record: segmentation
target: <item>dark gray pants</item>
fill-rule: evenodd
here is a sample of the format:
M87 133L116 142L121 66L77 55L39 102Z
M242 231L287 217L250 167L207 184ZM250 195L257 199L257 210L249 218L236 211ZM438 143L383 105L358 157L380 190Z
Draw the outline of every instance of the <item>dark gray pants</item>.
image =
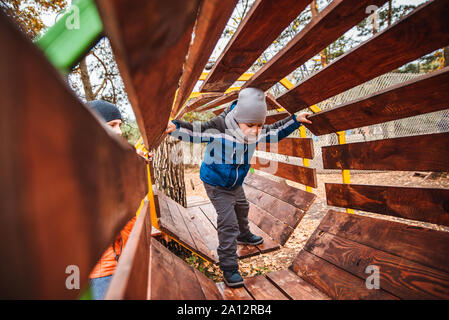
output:
M248 218L249 204L247 200L242 186L230 190L217 186L213 186L203 182L208 196L212 203L217 213L217 227L219 243L217 250L219 258L219 265L222 270L230 270L238 268L237 243L237 237L240 235L245 236L249 234Z

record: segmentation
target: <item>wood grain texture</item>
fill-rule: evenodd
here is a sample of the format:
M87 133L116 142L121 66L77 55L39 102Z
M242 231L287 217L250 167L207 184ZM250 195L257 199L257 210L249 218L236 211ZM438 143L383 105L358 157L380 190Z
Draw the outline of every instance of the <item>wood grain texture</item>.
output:
M305 249L315 255L363 279L367 279L373 272L366 272L368 266L375 266L379 268L379 284L382 289L387 291L402 299L448 299L449 295L449 273L444 272L433 269L394 255L381 251L338 236L327 233L317 229L307 242Z
M290 226L290 227L295 228L304 215L304 211L297 208L288 203L284 202L273 196L269 194L253 188L249 185L245 185L244 189L246 197L248 201L255 204L260 208L262 208L271 215L276 218Z
M367 217L354 214L349 214L333 210L329 210L327 214L320 224L319 229L323 231L386 252L429 267L449 273L449 259L447 255L449 251L449 233L425 228L408 225L402 223Z
M270 125L268 124L272 124L280 120L284 119L289 116L289 113L287 112L278 112L280 113L270 114L272 115L267 115L266 119L265 124Z
M138 0L129 5L129 1L121 0L97 0L96 3L103 21L105 31L110 40L118 66L140 130L146 147L149 151L156 147L169 119L170 114L188 50L195 21L201 1L199 0L185 1L178 0L154 1Z
M176 117L176 119L181 119L185 113L193 111L202 106L212 101L221 96L221 94L217 93L205 93L194 99L193 99L186 104L179 113ZM172 118L175 115L172 109Z
M344 169L371 170L436 171L448 171L449 167L449 133L441 133L389 139L324 147L322 148L323 162L324 169Z
M287 269L277 271L268 273L266 276L282 293L288 297L293 300L329 300L330 298L313 286L305 281L292 271Z
M307 211L316 199L316 195L312 193L291 186L284 183L280 183L263 176L256 174L249 173L245 179L244 184L248 185L263 192L267 193L277 198L282 201L286 202L304 211Z
M202 112L225 104L233 101L237 99L238 97L239 91L234 91L227 93L216 99L206 104L207 105L196 110L198 112Z
M224 282L218 282L220 283L216 283L216 285L222 296L224 300L254 300L253 298L244 287L235 288L231 288L227 286Z
M289 298L285 295L264 276L260 275L252 277L244 279L244 283L245 287L253 297L257 300L288 300Z
M172 253L160 243L154 239L151 244L151 261L150 284L151 288L149 294L151 300L203 300L206 298L193 268L181 259Z
M81 102L38 48L33 44L0 12L0 45L3 49L0 59L0 93L2 97L0 112L1 153L0 158L0 229L3 241L8 244L0 248L0 298L5 299L74 299L80 294L78 290L67 290L64 283L69 275L65 273L68 266L77 265L80 270L80 284L85 285L90 271L118 233L135 214L147 191L146 164L136 154L134 148L123 139L108 130L88 107Z
M319 52L335 41L348 30L367 16L366 9L369 5L375 5L379 7L387 1L385 0L379 0L375 1L371 0L334 0L326 7L314 18L275 56L256 72L252 78L245 83L243 87L257 87L265 91L306 62Z
M137 219L121 255L115 271L104 298L106 300L146 300L148 296L150 261L151 225L148 207L148 201L146 201Z
M250 10L244 19L240 24L236 32L216 62L200 89L201 92L211 91L212 92L223 92L237 80L239 76L245 72L262 53L280 34L290 23L294 19L302 12L309 3L307 0L299 0L295 1L285 0L269 1L271 0L257 0L252 6Z
M217 238L215 229L211 224L202 217L202 212L194 211L194 208L186 209L174 201L158 190L154 193L158 195L158 200L161 217L158 219L160 230L166 233L186 247L196 253L214 263L218 261L216 251L216 247L212 246L215 242L211 240Z
M313 142L311 138L285 138L276 143L259 143L256 150L260 151L269 152L285 155L310 159L314 159L314 151Z
M248 214L248 218L261 229L271 236L277 242L283 246L295 229L291 227L284 222L273 216L269 213L263 209L252 203L250 205L250 209Z
M316 169L307 167L299 166L265 159L258 157L254 156L251 160L251 167L258 170L274 175L315 188L317 188L317 184Z
M202 289L206 300L223 300L223 297L216 285L215 282L207 277L197 269L194 269L195 274Z
M388 88L362 98L313 115L308 118L313 124L304 124L311 132L317 136L334 132L346 130L405 118L445 109L448 107L447 101L449 101L449 67L424 75L420 77Z
M449 0L438 0L427 2L405 17L342 56L292 89L278 97L277 101L292 113L300 110L343 92L349 89L390 71L448 44L449 40Z
M449 226L449 189L405 187L344 184L335 184L325 183L327 205L372 212L414 220Z
M293 262L290 269L310 284L333 299L342 300L394 300L399 299L395 296L390 294L382 289L374 290L367 289L366 285L364 280L328 262L305 250L301 250Z
M172 118L176 115L178 111L187 100L209 59L213 51L216 44L220 38L225 27L237 3L237 0L210 0L206 1L202 1L199 11L194 32L195 36L193 42L190 46L187 59L185 63L181 80L172 112Z

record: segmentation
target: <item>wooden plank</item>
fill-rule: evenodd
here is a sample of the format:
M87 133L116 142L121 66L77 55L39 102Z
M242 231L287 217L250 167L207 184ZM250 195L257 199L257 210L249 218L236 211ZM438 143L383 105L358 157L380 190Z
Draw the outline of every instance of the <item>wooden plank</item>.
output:
M357 300L361 299L376 300L396 300L396 297L388 293L381 288L376 290L368 289L367 288L364 280L320 258L305 250L301 250L295 259L290 269L306 281L333 299L344 300Z
M269 194L253 188L249 185L245 185L245 194L248 200L249 201L255 204L260 208L262 208L271 215L275 217L281 221L289 225L290 227L295 228L304 215L304 212L288 203L284 202L273 196Z
M327 205L372 212L399 217L407 219L422 221L442 225L449 226L449 189L382 186L343 184L333 184L325 183Z
M200 235L203 240L211 253L211 257L216 264L218 261L218 256L217 252L218 244L218 237L216 229L212 223L211 223L200 209L200 207L188 208L189 213L194 217L195 224Z
M174 114L173 117L177 116L176 117L176 119L181 119L185 113L193 111L202 106L214 100L218 97L222 95L218 93L206 93L188 102L182 109L179 113L178 115ZM172 114L177 110L173 109Z
M176 279L180 276L176 274L173 265L173 258L168 250L163 247L164 246L154 239L151 241L150 262L150 285L149 296L151 300L176 299L178 295L180 283Z
M309 210L310 207L316 198L315 194L299 189L286 184L277 182L263 176L249 173L245 179L244 183L254 188L269 194L302 210L305 211Z
M243 87L257 87L265 91L269 89L280 80L288 75L311 58L336 40L348 30L367 16L366 9L369 5L375 5L379 7L387 0L334 0L326 7L314 18L275 56L256 72L252 78L245 83Z
M181 259L179 258L157 241L152 241L151 245L152 249L151 254L151 273L150 286L151 284L150 297L151 300L204 300L205 296L196 276L194 269Z
M329 300L330 298L316 288L311 285L305 281L289 269L285 269L279 271L271 272L266 275L269 280L286 296L293 300Z
M449 98L449 67L448 67L391 87L359 99L336 107L332 109L320 112L309 117L313 124L304 124L314 135L321 135L366 126L423 114L446 109Z
M161 231L162 231L175 238L175 239L179 239L179 233L171 216L169 208L167 204L167 197L160 192L159 190L155 190L154 193L158 200L158 206L159 210L155 210L161 215L158 218L158 223Z
M148 207L148 201L145 202L143 206L121 255L115 271L105 296L105 300L146 300L148 297L149 275L150 267L150 252L151 228L150 217Z
M277 143L259 143L256 150L267 152L269 152L297 157L312 159L314 158L314 153L313 142L311 138L286 138L281 140Z
M224 300L254 300L253 298L244 287L234 288L230 288L223 283L225 282L220 282L215 284L222 295Z
M251 221L276 241L282 245L284 245L289 238L295 229L273 216L263 209L252 203L250 203L250 208L248 216L249 220Z
M167 197L167 203L170 213L178 232L177 238L181 242L186 245L194 251L198 251L198 250L192 237L185 223L181 213L178 207L179 205L173 200Z
M439 171L448 171L449 167L449 133L441 133L437 134L432 134L389 139L324 147L322 148L323 162L324 169L345 169L368 170Z
M188 50L195 21L201 0L183 1L179 0L153 1L137 0L130 6L128 1L120 0L97 0L96 2L105 27L105 31L110 40L119 69L140 130L142 134L146 148L150 150L157 146L168 121L181 74Z
M402 19L355 48L279 97L277 101L292 113L300 110L343 92L349 89L401 66L437 49L444 47L449 41L449 0L435 0L427 2Z
M207 277L197 269L194 269L195 274L202 289L206 300L223 300L223 297L216 285L215 282Z
M197 112L202 112L225 104L233 101L237 99L238 97L239 91L233 91L223 95L219 98L216 99L211 102L210 102L205 106L198 109L197 108Z
M217 214L214 207L212 203L208 203L210 204L200 206L200 209L214 227L217 229Z
M202 221L199 219L195 219L197 215L192 214L191 210L184 210L183 218L190 233L197 249L197 253L211 262L216 263L218 262L218 258L216 254L215 250L211 250L206 243L204 237L203 239L202 233L198 230L203 229L207 226L199 225L197 224L202 224ZM216 232L212 225L208 225L212 232Z
M208 61L232 13L238 0L230 0L226 1L216 0L210 0L208 1L202 1L199 11L194 32L195 36L189 50L187 59L184 67L179 89L178 90L172 113L172 117L176 116L177 112L188 98Z
M373 218L331 210L327 214L320 224L319 229L325 232L350 240L393 254L429 267L449 273L449 259L447 253L449 250L449 233L430 229L407 225L402 223Z
M278 110L283 108L276 100L274 96L272 94L268 93L266 93L266 98L267 110ZM285 113L289 114L288 112Z
M387 291L402 299L449 299L449 273L444 272L423 266L417 263L358 243L338 236L327 233L317 229L307 242L305 249L315 255L363 279L368 278L373 272L366 272L368 266L376 266L379 270L379 285L382 289ZM384 239L377 239L381 241Z
M270 235L266 233L261 229L253 222L249 220L249 227L251 232L256 235L261 236L264 240L265 241L261 244L256 246L260 253L267 253L272 251L277 250L280 248L279 244L274 241L273 240Z
M251 160L251 167L258 170L283 178L306 185L317 189L317 184L316 169L314 168L305 167L286 163L279 162L272 160L268 160L260 157L254 156ZM259 159L262 159L262 164L261 162Z
M267 125L272 124L280 120L282 120L289 116L289 113L287 112L278 112L280 113L270 114L272 115L267 115L265 123Z
M68 290L64 285L69 274L65 273L67 266L75 265L80 268L80 285L87 283L89 272L122 228L135 214L147 191L146 164L126 141L107 130L90 109L82 103L40 51L0 11L0 45L3 49L0 58L0 93L2 97L0 112L1 153L0 158L0 231L4 242L9 244L0 248L0 298L5 299L73 299L79 296L79 290Z
M240 24L236 32L218 59L202 85L200 91L222 92L232 85L241 75L249 69L253 63L263 52L280 34L305 8L309 4L309 0L299 0L295 1L287 0L270 1L264 0L257 0L252 6L250 10L244 19Z
M289 298L285 295L277 288L263 275L258 275L260 276L256 276L249 278L245 278L244 283L245 287L254 298L256 300L288 300Z

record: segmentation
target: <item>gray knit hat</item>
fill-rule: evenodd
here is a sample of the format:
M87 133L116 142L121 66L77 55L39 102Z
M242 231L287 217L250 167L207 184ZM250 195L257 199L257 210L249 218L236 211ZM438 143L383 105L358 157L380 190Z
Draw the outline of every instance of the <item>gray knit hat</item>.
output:
M237 104L235 108L235 112L234 117L236 122L241 123L265 123L267 108L265 96L264 92L262 90L255 88L245 88L240 91Z

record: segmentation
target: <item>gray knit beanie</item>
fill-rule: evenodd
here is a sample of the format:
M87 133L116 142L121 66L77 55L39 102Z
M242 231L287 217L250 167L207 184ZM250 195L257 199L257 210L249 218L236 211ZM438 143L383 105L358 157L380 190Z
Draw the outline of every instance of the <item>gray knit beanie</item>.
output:
M241 123L265 123L267 108L264 91L256 88L245 88L240 91L237 104L235 108L235 112L234 117L236 122Z
M99 115L107 122L114 120L118 120L118 119L122 120L122 117L120 112L118 108L113 104L109 102L102 100L94 100L92 101L88 101L87 104Z

